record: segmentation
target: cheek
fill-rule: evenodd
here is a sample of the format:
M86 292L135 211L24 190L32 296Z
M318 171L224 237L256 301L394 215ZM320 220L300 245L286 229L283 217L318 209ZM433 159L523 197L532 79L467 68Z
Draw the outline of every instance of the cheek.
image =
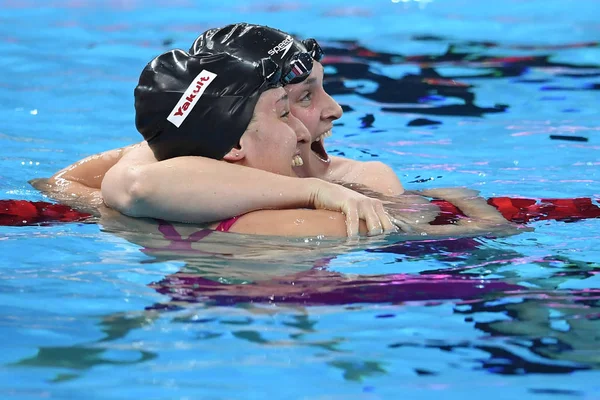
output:
M289 134L285 130L281 130L276 140L273 141L273 147L277 148L281 150L279 153L287 155L289 149L296 147L297 140L295 134L293 136Z
M292 106L291 109L292 114L302 122L312 135L316 129L320 118L313 105L309 106L311 107Z

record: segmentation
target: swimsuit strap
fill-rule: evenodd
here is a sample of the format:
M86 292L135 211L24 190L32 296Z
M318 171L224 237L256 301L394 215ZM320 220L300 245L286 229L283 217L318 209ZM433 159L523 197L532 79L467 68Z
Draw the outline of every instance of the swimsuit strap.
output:
M204 254L213 254L213 253L197 250L192 248L192 244L200 241L210 235L214 231L209 229L202 229L190 235L185 239L181 236L170 222L163 220L158 220L158 230L169 243L165 246L159 247L144 247L141 251L147 254L155 254L167 251L183 252L187 253Z
M240 217L241 216L236 216L231 218L221 221L217 227L214 229L217 231L224 232L228 232L231 228L237 221Z

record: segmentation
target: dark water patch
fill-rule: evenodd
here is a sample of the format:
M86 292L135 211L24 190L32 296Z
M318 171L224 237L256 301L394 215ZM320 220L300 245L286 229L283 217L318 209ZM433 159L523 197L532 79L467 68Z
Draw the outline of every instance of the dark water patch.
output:
M408 122L407 126L423 126L438 125L443 123L440 121L432 120L424 118L418 118Z
M235 320L221 320L220 322L221 324L232 325L241 325L243 326L248 325L252 325L254 322L252 318L243 318L245 319Z
M375 122L375 118L373 114L366 114L365 116L360 118L361 124L361 128L367 128L372 127L374 122Z
M219 338L223 336L223 333L206 331L201 331L197 333L196 332L195 338L199 340L209 340Z
M580 91L585 90L587 89L574 87L560 86L543 86L538 89L541 91Z
M527 78L524 78L520 79L516 79L511 82L518 83L522 83L541 84L551 82L551 79L535 79Z
M141 363L155 359L157 355L151 352L141 350L137 351L140 355L139 359L128 361L106 359L102 355L107 351L104 349L93 348L82 346L64 347L40 347L36 355L32 357L23 359L12 365L15 366L41 367L64 368L78 370L84 370L103 365L123 366Z
M431 181L442 178L442 176L433 177L425 178L421 178L420 176L416 176L414 179L414 180L407 182L410 183L423 183Z
M410 347L417 348L431 348L450 353L457 353L464 349L473 349L482 351L488 354L487 358L479 358L475 360L480 366L474 369L483 369L490 373L501 375L553 374L565 374L589 369L588 367L571 363L561 363L550 360L543 359L535 360L525 358L521 353L517 354L502 347L491 345L480 345L466 341L455 343L450 343L440 340L431 340L424 344L407 342L394 343L387 346L387 348L394 349Z
M434 376L439 375L438 373L431 371L423 369L416 368L415 370L414 368L415 373L420 376Z
M562 77L575 78L591 78L600 77L600 72L596 72L594 73L560 73L556 75Z
M304 332L316 332L317 330L315 329L318 322L316 319L312 319L306 315L297 315L293 316L293 321L289 322L283 322L283 325L301 330Z
M250 330L244 330L242 331L238 331L232 332L233 336L239 339L245 340L256 344L266 344L270 343L267 339L263 338L261 334L258 332Z
M387 372L380 363L372 361L358 361L354 362L350 361L336 361L328 363L328 364L343 371L343 378L346 380L360 382L364 379L372 376L376 376L382 374L387 374Z
M529 360L526 359L505 349L489 346L474 346L490 354L490 359L485 360L481 360L481 366L490 372L503 375L547 374L560 374L569 373L580 370L587 370L587 367L579 366L560 365Z
M564 96L544 96L539 99L542 101L561 101L566 100L566 97Z
M549 135L550 139L553 140L573 141L576 142L588 142L589 140L590 139L584 137L578 136L557 135L556 135Z
M529 392L534 394L560 396L582 397L586 394L583 392L574 390L558 389L529 389Z
M364 154L373 158L378 158L379 156L379 155L374 153L367 149L358 149L360 152Z
M486 114L494 113L503 113L508 109L508 105L497 105L493 107L480 107L473 105L447 105L445 106L433 107L429 108L413 107L382 107L381 111L396 113L412 113L445 116L459 116L478 117L482 117Z

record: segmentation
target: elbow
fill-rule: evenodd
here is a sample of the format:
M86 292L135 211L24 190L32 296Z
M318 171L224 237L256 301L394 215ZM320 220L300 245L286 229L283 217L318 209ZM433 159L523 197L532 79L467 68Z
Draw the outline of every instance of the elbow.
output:
M110 170L106 175L101 187L103 197L106 205L126 215L133 217L144 217L143 212L143 205L147 196L148 191L145 183L143 167L137 166L132 166L119 170Z

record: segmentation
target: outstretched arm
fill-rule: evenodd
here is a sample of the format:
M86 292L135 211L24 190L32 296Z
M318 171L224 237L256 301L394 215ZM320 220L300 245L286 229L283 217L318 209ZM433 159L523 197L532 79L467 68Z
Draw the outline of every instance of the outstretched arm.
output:
M493 206L488 205L484 198L479 196L479 192L474 190L463 188L441 188L410 192L447 201L459 209L466 217L459 218L455 224L443 225L439 225L411 226L415 231L433 235L476 235L507 236L516 234L525 231L529 231L533 228L523 227L507 221Z

